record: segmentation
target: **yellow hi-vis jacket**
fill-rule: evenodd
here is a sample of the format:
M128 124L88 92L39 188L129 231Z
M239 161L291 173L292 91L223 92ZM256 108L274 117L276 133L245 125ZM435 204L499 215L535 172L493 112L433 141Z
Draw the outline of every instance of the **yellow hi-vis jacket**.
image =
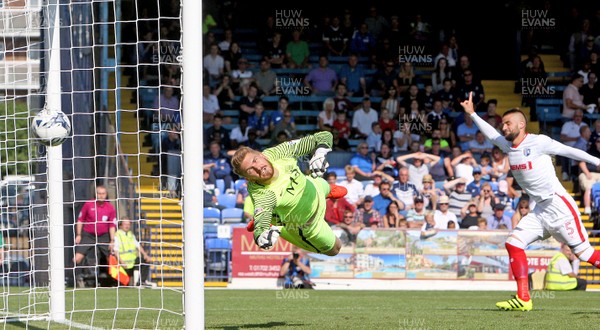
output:
M116 236L119 241L119 259L126 269L130 269L134 267L136 258L138 257L138 253L137 248L135 242L136 242L134 234L130 231L127 233L120 229L116 232Z
M577 279L566 275L562 275L557 265L559 260L564 259L568 261L568 258L562 253L558 253L552 258L550 263L548 267L548 271L545 278L546 286L546 290L572 290L576 288L577 284Z

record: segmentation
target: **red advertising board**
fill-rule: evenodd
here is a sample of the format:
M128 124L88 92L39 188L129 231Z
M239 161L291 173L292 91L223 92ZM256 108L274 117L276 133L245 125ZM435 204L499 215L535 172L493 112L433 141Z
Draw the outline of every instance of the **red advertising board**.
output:
M283 239L278 240L274 248L268 251L261 250L254 242L253 234L249 232L244 228L233 228L232 247L232 277L239 277L264 278L275 278L279 277L279 272L283 259L291 254L291 244Z

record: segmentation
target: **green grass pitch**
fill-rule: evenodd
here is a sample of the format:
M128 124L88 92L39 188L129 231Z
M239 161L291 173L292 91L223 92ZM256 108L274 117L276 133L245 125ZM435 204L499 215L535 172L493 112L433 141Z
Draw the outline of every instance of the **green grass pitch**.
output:
M354 291L332 290L244 290L206 289L205 294L205 329L437 329L594 329L600 320L600 292L561 292L533 291L534 310L529 312L507 312L496 309L494 302L510 298L511 292L490 291ZM182 295L178 290L122 289L80 290L67 293L67 318L84 325L105 329L182 329L184 325L182 315ZM39 321L3 323L5 329L68 329L69 326ZM42 312L45 305L41 303L36 307ZM83 311L72 312L74 306ZM165 308L159 313L161 307Z

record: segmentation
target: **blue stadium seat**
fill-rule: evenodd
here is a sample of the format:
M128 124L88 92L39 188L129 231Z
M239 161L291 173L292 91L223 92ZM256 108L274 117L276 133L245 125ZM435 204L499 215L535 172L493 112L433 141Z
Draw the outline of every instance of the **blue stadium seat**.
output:
M221 219L221 212L218 208L208 207L204 207L203 213L204 223L220 223Z
M247 181L247 180L242 178L241 179L237 179L234 183L234 189L236 192L237 193L240 188L241 187L248 182Z
M331 167L344 168L345 165L349 164L350 159L352 158L353 154L352 152L342 151L330 151L326 156L326 158L330 166Z
M224 206L227 208L234 208L236 205L236 201L237 197L236 194L228 193L223 193L217 196L217 198L218 204Z
M331 165L328 169L328 172L332 172L336 174L339 180L340 177L346 177L345 169L342 167L331 167Z
M225 183L226 182L222 179L216 179L216 184L215 184L217 189L218 189L220 194L224 194L226 190Z
M221 211L221 223L225 224L232 223L238 223L242 222L243 218L243 209L233 207L235 208L226 208Z
M211 238L206 240L205 245L205 261L206 273L205 280L217 280L226 281L229 279L230 273L231 249L232 251L231 241L228 239Z

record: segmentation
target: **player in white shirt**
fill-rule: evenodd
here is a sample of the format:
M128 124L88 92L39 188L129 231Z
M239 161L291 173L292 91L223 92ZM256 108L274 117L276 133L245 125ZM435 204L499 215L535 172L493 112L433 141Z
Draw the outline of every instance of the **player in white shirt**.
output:
M559 241L567 244L578 258L600 268L600 251L596 251L589 243L587 232L581 220L577 205L572 197L561 184L556 175L551 155L557 155L590 163L596 166L600 166L600 159L580 150L567 146L544 135L526 133L526 116L518 109L507 110L502 117L502 135L475 113L471 93L469 99L461 102L466 114L471 116L481 131L509 157L510 167L515 179L522 188L536 203L535 208L523 218L512 232L505 244L508 253L512 271L517 283L517 294L514 298L496 303L497 307L506 310L516 310L527 311L532 309L533 305L529 295L528 280L528 267L525 250L532 242L545 239L551 236Z

